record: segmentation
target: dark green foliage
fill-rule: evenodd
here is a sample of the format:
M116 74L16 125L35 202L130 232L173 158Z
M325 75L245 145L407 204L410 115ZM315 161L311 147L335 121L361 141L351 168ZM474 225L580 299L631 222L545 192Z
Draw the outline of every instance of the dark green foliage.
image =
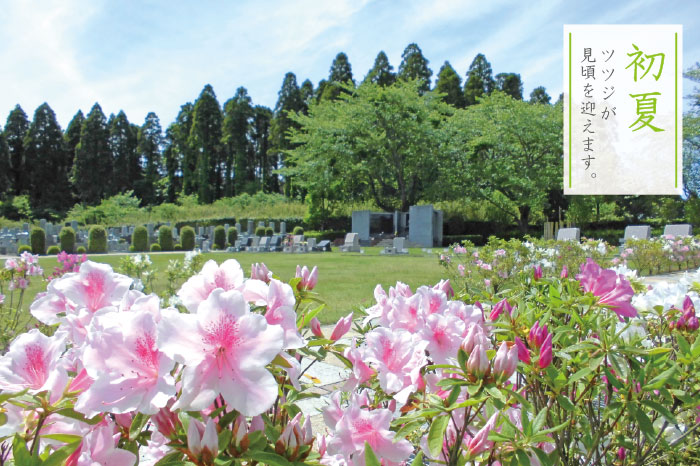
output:
M79 246L76 251L77 254L85 254L86 252L86 248L83 246Z
M160 179L161 165L161 148L163 141L162 131L159 119L155 113L149 112L143 125L138 132L138 143L137 147L138 157L142 162L143 166L143 176L140 182L135 183L135 188L137 195L141 200L143 204L148 205L156 204L159 200L157 194L157 186Z
M152 252L159 252L162 250L161 246L157 243L153 243L152 245L151 243L150 250Z
M81 130L80 141L77 147L72 170L71 180L75 188L77 196L81 202L91 205L98 204L100 200L108 196L113 192L112 187L113 164L108 142L109 134L105 117L100 106L96 103L92 108Z
M132 234L132 243L131 243L134 248L135 252L144 252L148 251L148 231L145 226L136 226Z
M464 96L462 90L460 77L448 61L445 61L438 74L435 91L446 95L442 99L447 103L456 107L460 108L464 107Z
M380 51L376 58L373 66L369 71L363 82L369 82L383 86L388 86L392 84L396 81L396 75L393 71L393 67L390 63L384 51Z
M236 228L231 226L228 230L227 235L228 245L233 246L238 238L238 232Z
M0 197L10 190L11 186L10 173L10 166L9 153L7 145L2 131L0 131Z
M53 245L49 247L47 251L47 255L58 255L60 252L61 251L58 246L54 245Z
M182 251L183 249L182 244L178 243L177 242L174 246L173 250L176 251Z
M269 152L270 143L269 139L273 112L269 108L262 106L255 106L253 113L253 118L250 135L256 162L259 168L256 170L260 175L259 181L262 192L277 192L278 188L278 176L272 171L277 168L277 163L274 157L273 158Z
M113 179L115 191L120 193L135 189L135 187L141 183L142 174L141 167L137 150L138 135L128 120L124 112L120 111L115 118L111 119L109 127L109 136L108 141L109 147L114 163L114 175Z
M523 100L523 85L519 74L515 73L498 73L495 78L495 89L503 92L517 100Z
M478 98L491 94L495 87L495 82L493 78L491 66L483 54L478 54L472 62L467 73L467 78L464 89L465 105L469 106L476 104Z
M293 235L303 235L304 233L304 228L300 226L296 226L293 230Z
M419 80L418 92L424 93L429 91L432 72L428 66L429 61L424 57L420 48L414 43L410 43L405 49L402 54L402 61L399 67L398 74L398 79L409 80Z
M196 153L192 152L188 144L189 135L191 130L194 105L189 102L182 106L175 122L169 126L166 132L166 147L164 153L165 167L169 182L166 194L168 202L174 202L177 198L178 193L191 194L196 193Z
M18 248L18 254L23 254L21 253L27 252L32 253L32 249L31 246L27 245L20 245Z
M272 227L268 227L266 228L265 229L265 236L273 236L274 234L274 229Z
M65 252L70 254L74 253L75 250L76 234L72 227L63 227L60 232L59 235L60 249Z
M307 78L300 87L300 96L304 106L303 110L306 114L308 107L312 101L314 97L314 90L313 83Z
M88 253L107 253L107 233L105 228L101 226L94 226L90 228L88 235Z
M72 204L69 180L69 172L72 165L72 158L65 148L62 131L57 121L53 110L45 102L35 110L34 118L24 140L25 166L30 167L29 180L29 191L30 201L35 213L44 214L47 210L57 212L64 211Z
M340 84L354 85L354 82L351 67L347 56L344 52L340 52L334 59L329 72L329 78L324 86L319 100L334 100L338 98L341 93L347 93L347 90L340 86Z
M8 116L4 131L4 137L9 157L9 176L13 194L18 195L28 193L30 189L30 184L29 179L30 171L25 163L25 156L24 139L29 128L29 122L26 114L20 106L17 104Z
M226 231L224 226L220 225L216 226L214 230L213 245L217 246L218 249L225 249L226 245Z
M37 227L33 227L30 232L30 241L31 249L33 254L38 254L43 255L46 250L46 238L45 231L41 228Z
M222 188L221 140L223 119L221 109L211 85L207 84L202 91L194 106L192 124L188 141L189 150L196 154L196 192L201 203L211 203L220 196Z
M284 162L286 156L284 151L291 149L293 146L288 138L287 132L292 128L298 128L298 125L291 119L290 115L300 111L304 108L304 104L302 100L300 91L294 73L288 72L285 76L274 111L274 117L270 129L270 148L268 154L268 165L273 169L278 168L280 162ZM286 196L291 196L293 191L292 184L293 180L287 176L284 191ZM269 181L269 185L272 191L277 191L279 180L273 175Z
M180 238L182 246L182 249L186 251L190 251L194 250L195 246L195 232L193 228L188 226L180 228Z
M541 86L537 86L539 87L534 88L530 95L529 101L530 103L549 104L551 103L551 97L547 93L545 87Z
M255 181L255 153L249 135L253 118L253 109L251 105L252 101L244 87L239 87L234 97L226 102L225 107L222 134L222 143L224 155L224 179L223 196L228 197L245 192L254 193L257 189Z
M259 236L260 237L265 236L266 230L267 229L263 226L259 226L255 228L255 236Z
M173 243L174 243L173 239L172 228L166 225L164 225L159 228L158 233L158 242L160 246L163 251L169 251L173 250Z

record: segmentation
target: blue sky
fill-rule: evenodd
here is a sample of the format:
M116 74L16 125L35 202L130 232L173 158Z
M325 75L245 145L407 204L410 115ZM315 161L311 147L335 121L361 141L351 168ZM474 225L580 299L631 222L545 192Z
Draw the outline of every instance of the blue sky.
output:
M36 107L46 100L54 110L64 128L79 108L86 112L98 101L107 115L123 109L131 121L140 125L148 111L156 111L164 128L173 121L182 103L195 100L205 83L212 84L222 105L240 85L246 87L254 103L274 107L285 72L294 71L299 83L308 78L316 85L327 76L333 57L342 50L348 55L356 79L363 79L379 51L384 49L396 71L406 44L417 42L435 74L447 59L463 78L476 53L484 53L495 72L520 72L527 97L532 89L542 84L555 99L562 90L562 25L567 24L683 24L683 65L685 69L700 61L700 2L659 0L611 1L514 1L492 0L397 1L385 0L216 1L80 0L5 0L0 11L0 125L17 102L31 118ZM693 85L686 79L684 93L688 93Z

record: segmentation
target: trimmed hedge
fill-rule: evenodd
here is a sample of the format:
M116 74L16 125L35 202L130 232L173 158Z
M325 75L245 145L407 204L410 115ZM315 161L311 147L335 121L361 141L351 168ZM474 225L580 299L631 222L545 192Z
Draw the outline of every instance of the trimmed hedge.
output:
M195 246L195 232L193 228L189 226L185 226L180 229L180 237L182 250L189 251L194 250Z
M172 231L171 227L167 226L168 225L164 225L159 228L158 233L158 243L163 251L169 251L173 250L174 243L173 238Z
M220 225L215 227L214 231L213 240L213 246L216 246L216 249L222 250L226 248L226 232L224 226Z
M152 252L158 252L162 250L160 244L158 243L153 243L152 245L151 243L150 250Z
M76 234L72 227L63 227L61 230L59 235L60 249L65 252L71 254L75 252Z
M33 254L37 254L41 255L45 254L46 250L46 236L45 231L41 228L37 227L33 227L30 232L30 240L31 250Z
M234 246L234 245L238 238L238 232L236 228L235 227L231 227L228 229L227 238L229 246Z
M57 245L53 245L48 248L47 253L49 255L58 255L60 252L60 250L58 246Z
M27 245L20 245L18 249L18 254L23 254L21 253L27 252L32 253L32 249L31 246Z
M174 251L182 251L183 249L181 244L180 243L176 243L174 246Z
M134 230L132 236L132 244L135 252L144 252L148 251L148 231L145 226L137 226Z
M84 246L79 246L76 251L79 254L85 254L86 252L86 250Z
M271 227L267 227L265 230L265 236L273 236L274 234L274 229Z
M304 235L304 228L300 226L295 226L293 230L293 235Z
M88 249L87 247L89 253L107 253L107 233L105 228L97 225L90 228L88 235Z
M258 226L255 230L255 236L256 236L260 237L265 236L266 230L266 228L262 226Z

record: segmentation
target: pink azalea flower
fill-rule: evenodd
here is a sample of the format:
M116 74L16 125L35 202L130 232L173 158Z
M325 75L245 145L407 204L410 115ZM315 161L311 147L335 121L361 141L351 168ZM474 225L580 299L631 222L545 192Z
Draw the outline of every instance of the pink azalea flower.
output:
M550 332L547 336L540 349L540 356L538 362L539 368L543 369L547 367L551 364L553 355L552 354L552 335Z
M316 286L318 278L318 270L315 265L311 271L305 266L301 267L297 265L295 278L301 278L301 281L297 284L297 289L302 290L306 290L310 291Z
M491 448L493 442L488 440L488 434L494 429L499 413L497 412L492 415L484 426L471 438L467 444L467 448L471 457Z
M424 352L427 342L405 330L401 329L393 330L381 327L373 330L366 335L366 344L365 361L376 368L381 388L388 394L393 394L397 401L405 403L410 393L416 389L421 369L427 362Z
M55 290L62 294L78 308L85 308L92 314L105 307L118 306L124 295L131 285L133 280L127 276L115 273L109 265L87 261L81 267L79 272L67 274L53 282Z
M354 464L364 464L365 441L369 444L377 457L382 459L384 465L394 465L405 461L414 449L406 439L396 441L394 432L389 429L393 416L390 410L384 409L367 410L352 404L337 423L335 433L327 446L327 450L331 455L340 454L347 460L352 460Z
M391 302L391 308L387 314L387 318L388 322L385 323L380 321L381 324L395 329L405 329L411 332L416 332L424 325L425 311L422 305L422 297L417 294L407 298L403 296L396 296Z
M258 306L266 306L265 318L270 325L280 325L284 331L284 349L293 349L302 347L305 343L298 330L296 323L297 316L295 310L294 311L296 302L293 289L287 284L275 279L271 279L269 285L259 280L247 280L243 289L243 296L246 301L252 302Z
M629 282L623 275L619 275L613 270L604 270L591 259L589 257L586 264L581 265L581 273L575 277L581 284L585 292L590 292L595 296L599 298L600 303L610 306L612 310L616 313L622 321L624 317L633 317L637 316L637 311L629 302L634 295L634 291Z
M310 416L306 416L305 422L302 425L301 420L302 413L300 411L285 427L277 441L275 447L276 451L287 452L290 460L298 459L296 456L300 447L306 445L310 446L314 440L312 429Z
M482 326L473 323L468 326L465 336L460 345L461 349L468 355L470 355L475 347L480 345L484 347L489 347L489 340Z
M177 295L181 298L183 304L190 312L194 313L202 302L210 295L213 290L219 288L225 291L234 290L242 290L244 279L244 274L239 262L233 259L229 259L218 265L214 260L210 260L205 263L202 269L198 274L191 277L182 286Z
M77 410L91 417L101 412L122 413L137 411L146 414L156 414L176 394L174 378L170 374L174 366L174 361L156 348L157 330L156 318L147 311L133 312L124 313L112 312L98 316L91 322L84 346L82 360L88 374L95 382L81 394L76 405Z
M90 434L84 437L83 441L76 451L67 458L65 465L68 466L113 466L111 465L130 466L136 464L137 458L135 454L129 451L117 448L117 443L120 435L113 436L112 431L112 427L107 425L98 425Z
M39 321L48 325L52 325L65 322L66 313L74 311L75 305L69 301L61 292L56 289L55 285L58 281L54 280L48 283L46 292L37 296L30 306L30 313Z
M268 409L277 397L278 387L274 378L265 367L283 348L283 329L277 325L269 325L263 316L251 313L242 295L236 291L225 292L219 289L214 291L199 305L195 314L165 314L159 324L158 339L161 351L186 366L182 378L182 394L172 409L200 410L209 406L221 394L229 407L247 416L257 415Z
M465 323L457 317L452 315L431 314L426 320L426 325L420 330L419 335L428 343L426 348L432 361L436 364L447 364L449 360L455 358L462 342L465 328Z
M561 272L560 277L562 279L568 278L568 267L565 265L564 265Z
M505 310L510 314L513 309L505 297L494 306L488 318L493 321L497 320L501 313Z
M0 358L0 389L9 392L18 392L28 388L31 393L50 392L52 402L60 398L68 381L68 376L60 358L66 347L66 336L64 332L59 332L50 337L43 334L37 329L33 329L28 332L19 335L12 342L6 354Z
M350 329L352 325L352 320L353 312L352 312L346 316L341 318L336 324L334 328L330 337L331 341L336 341L343 337Z
M457 267L458 273L459 271L460 276L464 277L465 275L465 270L466 270L464 265L463 264L459 264Z
M415 294L421 297L420 307L424 316L428 316L436 313L443 314L447 305L447 295L441 290L424 286L421 286Z
M311 320L310 324L310 328L313 334L318 337L320 338L324 338L323 331L322 333L320 321L315 317Z
M534 267L534 269L533 276L535 281L536 281L542 278L543 274L541 265L538 264L538 265Z
M451 285L450 280L445 280L443 279L433 287L433 290L439 290L444 292L448 299L454 297L454 291Z
M523 341L519 338L515 336L515 345L518 350L518 359L526 364L530 364L531 360L529 350Z
M549 333L546 325L539 327L539 321L536 321L532 328L531 328L528 336L528 340L533 347L537 348L541 347Z
M268 284L271 278L271 273L264 263L252 263L251 266L251 279L255 279L260 280Z
M349 360L352 364L352 370L351 374L343 388L345 390L349 391L354 389L357 385L369 380L374 373L373 369L365 363L364 352L365 347L362 349L356 347L356 341L353 337L352 343L345 349L344 354L345 358Z
M497 380L502 381L508 380L514 373L517 367L518 359L518 347L514 345L510 347L507 342L503 342L499 348L493 361L493 374Z

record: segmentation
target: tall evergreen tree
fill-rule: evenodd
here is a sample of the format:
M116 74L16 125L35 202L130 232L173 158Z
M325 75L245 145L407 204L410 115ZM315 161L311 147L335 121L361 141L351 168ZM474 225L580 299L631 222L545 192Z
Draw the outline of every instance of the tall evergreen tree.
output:
M329 73L329 80L325 83L320 100L336 100L342 92L347 92L342 89L341 84L354 84L352 72L350 63L346 54L342 52L339 52L333 61Z
M495 80L496 89L503 92L517 100L523 100L523 86L520 75L516 73L500 73L496 75Z
M114 176L113 180L115 193L122 193L133 189L141 182L142 175L141 168L137 151L137 138L138 134L133 129L124 112L120 111L109 123L109 137L108 142L114 165Z
M289 113L296 113L303 109L303 105L299 88L297 84L295 73L288 72L285 76L282 86L278 94L278 99L274 111L274 116L270 130L271 147L270 154L270 166L274 169L279 168L280 164L284 164L284 151L293 147L288 138L287 131L292 127L297 127L297 124L293 122L289 116ZM292 184L290 179L286 179L284 189L285 195L290 196L293 194Z
M188 142L191 150L196 156L196 185L198 198L201 203L210 203L219 197L222 189L222 171L220 142L221 142L222 115L221 108L211 85L207 84L200 94L194 106L192 124Z
M20 106L17 104L8 116L4 132L5 139L9 156L10 167L9 168L10 181L13 194L18 195L28 193L30 189L29 173L31 168L26 166L25 162L24 139L29 127L29 121L26 114Z
M255 106L253 110L253 117L250 137L256 161L256 173L259 178L261 189L265 192L277 192L279 188L277 176L272 173L273 168L270 162L270 158L268 153L270 142L269 143L271 125L273 114L272 110L264 106Z
M113 177L113 164L108 141L109 135L105 116L99 104L95 103L88 115L81 129L80 141L77 146L72 170L71 179L78 198L81 202L92 205L99 203L102 199L112 194L113 190L111 181Z
M530 103L551 104L551 97L547 93L545 87L541 86L537 86L539 87L534 88L530 95L529 101Z
M308 112L308 108L314 98L314 92L315 92L313 84L308 78L301 84L300 91L301 99L304 105L304 113Z
M445 102L461 109L464 105L464 98L461 85L461 78L448 61L445 61L438 74L436 85L436 90L441 93L446 94L443 98Z
M7 146L4 135L2 131L0 131L0 199L2 199L6 193L10 190L10 167L9 154Z
M163 140L162 130L158 116L153 112L149 112L138 134L138 141L137 148L143 177L140 184L137 184L136 191L143 204L148 205L156 204L159 200L158 194L159 194L158 186L162 171L161 164L161 151Z
M465 101L465 105L469 106L477 103L477 98L482 97L491 93L495 87L495 83L493 78L491 66L483 54L478 54L472 62L467 73L467 78L464 89Z
M83 124L85 120L84 114L79 110L70 121L63 135L65 149L70 155L72 161L75 156L75 150L80 140L80 135Z
M255 164L251 147L248 137L249 130L253 116L252 100L244 87L238 87L235 96L225 103L222 135L222 146L226 154L225 169L224 196L230 196L247 192L254 192L254 186L255 178L254 174Z
M43 213L49 210L56 212L60 212L68 208L71 202L71 193L69 181L69 171L72 161L68 158L63 141L63 134L54 112L46 102L36 109L33 120L24 140L25 160L26 166L31 168L29 172L29 189L30 202L35 212Z
M166 132L166 147L164 151L165 167L168 178L168 184L166 194L167 202L175 202L179 193L192 194L196 192L196 154L190 150L188 143L189 134L191 130L194 105L189 102L182 105L175 122L170 125Z
M429 61L424 57L420 48L414 42L407 46L402 54L402 60L399 67L398 74L398 78L406 80L417 79L420 83L419 92L424 93L429 91L432 71L428 66Z
M393 71L393 67L389 62L388 58L384 51L380 51L375 59L373 67L369 71L363 82L369 82L377 84L381 86L388 86L392 84L396 81L396 75Z

